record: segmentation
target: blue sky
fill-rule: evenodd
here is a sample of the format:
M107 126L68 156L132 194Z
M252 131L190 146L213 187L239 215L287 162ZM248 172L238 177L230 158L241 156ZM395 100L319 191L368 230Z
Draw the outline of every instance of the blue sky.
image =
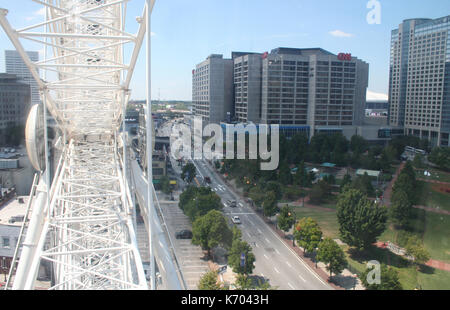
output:
M154 32L152 43L152 98L191 100L191 72L195 65L214 52L229 58L232 51L265 52L277 47L320 47L334 53L347 52L369 63L370 67L369 90L373 92L388 94L389 53L390 32L406 18L435 18L450 15L450 0L378 0L381 4L381 24L368 24L366 18L370 10L366 7L369 0L322 0L318 1L288 0L157 0L152 14L152 32ZM13 27L18 28L38 22L42 17L39 10L41 6L29 0L0 0L0 6L9 10L8 18ZM132 99L143 99L145 95L145 51L143 48L132 83ZM137 28L135 17L142 14L144 0L130 0L128 7L128 31L136 34ZM0 29L0 71L4 71L4 49L13 48L4 32ZM26 43L26 49L36 49L34 45Z

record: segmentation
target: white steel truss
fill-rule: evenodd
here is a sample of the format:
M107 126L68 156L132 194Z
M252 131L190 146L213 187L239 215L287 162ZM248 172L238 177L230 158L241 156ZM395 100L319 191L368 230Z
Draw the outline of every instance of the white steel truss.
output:
M124 118L124 111L130 95L129 86L146 30L154 0L148 1L142 17L138 19L140 26L137 35L125 32L126 9L128 0L32 0L46 7L46 18L44 22L21 29L14 30L6 19L7 10L0 9L0 23L38 83L44 103L56 121L62 136L64 150L51 187L47 184L46 197L36 199L41 205L33 209L29 227L13 287L17 289L33 289L40 262L44 260L51 262L54 273L54 284L51 289L148 289L131 218L133 205L126 178L126 160L121 160L119 153L119 131ZM43 45L47 56L39 62L32 62L24 50L21 40L29 40ZM124 61L124 47L127 43L133 45L133 52L128 65ZM45 72L44 76L55 76L53 80L42 80L38 72Z

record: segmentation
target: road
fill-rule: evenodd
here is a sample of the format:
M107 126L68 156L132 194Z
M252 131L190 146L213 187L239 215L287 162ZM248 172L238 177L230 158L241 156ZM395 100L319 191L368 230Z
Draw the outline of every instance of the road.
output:
M251 245L256 259L254 274L269 280L271 285L283 290L327 290L332 288L322 279L293 252L267 224L244 202L232 191L212 169L210 165L204 160L193 160L198 172L198 177L202 182L205 176L211 177L211 182L210 186L221 198L225 205L227 200L235 200L239 203L235 209L227 206L223 209L224 214L229 218L236 215L240 217L242 223L239 226L242 232L243 239Z

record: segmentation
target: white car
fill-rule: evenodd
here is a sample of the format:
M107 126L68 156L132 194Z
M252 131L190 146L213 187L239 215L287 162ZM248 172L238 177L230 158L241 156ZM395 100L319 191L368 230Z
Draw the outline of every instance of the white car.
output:
M235 224L241 224L241 221L239 217L237 216L233 216L232 218L232 222Z

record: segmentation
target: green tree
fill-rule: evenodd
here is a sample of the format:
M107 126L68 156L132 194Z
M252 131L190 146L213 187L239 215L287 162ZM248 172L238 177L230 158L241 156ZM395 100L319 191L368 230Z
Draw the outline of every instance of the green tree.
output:
M281 208L280 213L277 219L277 224L280 229L285 232L289 231L295 222L295 218L293 210L288 206L285 206Z
M441 169L446 170L450 170L450 148L446 147L437 147L432 150L432 151L428 157L428 160L436 165Z
M429 261L431 257L430 256L429 252L425 249L421 241L414 235L413 235L408 238L407 244L405 248L406 252L406 254L411 256L414 258L414 262L419 269L421 265L422 265Z
M294 233L294 237L297 242L299 246L303 248L305 252L314 252L318 246L322 238L322 232L317 222L311 218L302 218L296 223Z
M191 222L194 222L197 217L202 216L206 214L212 210L221 210L223 207L220 197L208 187L188 187L185 192L184 191L180 197L180 201L179 206L183 210L184 214L190 218Z
M416 154L413 161L412 165L416 168L418 169L422 169L425 168L424 157L420 154Z
M277 204L277 200L275 192L271 191L269 191L265 196L263 201L262 203L263 211L265 216L270 217L275 215L278 209Z
M190 183L193 181L196 176L196 170L195 165L191 163L187 163L183 168L182 171L181 178L188 183Z
M319 181L319 182L313 185L312 189L309 194L310 200L311 203L316 204L320 204L327 200L330 197L331 193L331 186L326 181L322 180Z
M351 185L352 181L351 176L347 173L344 177L341 183L340 187L340 191L343 192L344 188L346 187L344 186Z
M245 274L247 275L252 273L254 268L255 257L249 244L239 238L233 240L231 248L228 257L228 265L232 268L233 272L240 274ZM245 257L244 266L241 266L241 256L243 253Z
M210 271L206 273L200 278L200 280L198 286L199 291L200 290L220 290L222 289L220 285L217 282L218 273L215 271Z
M352 184L352 187L362 192L366 195L372 197L375 195L375 191L372 185L371 180L367 173L363 173L365 174L356 178L355 179Z
M279 183L274 181L270 181L266 183L264 187L264 191L267 192L273 191L275 195L275 197L277 201L281 199L283 194L282 191L281 187Z
M391 206L389 211L392 218L395 224L405 227L408 223L411 217L412 209L412 205L408 196L405 191L401 190L396 190L392 195L391 202Z
M327 265L326 269L330 272L330 278L333 273L337 275L341 273L347 265L347 261L344 252L336 242L330 238L326 238L319 243L319 248L317 254L317 260L321 261Z
M287 162L283 162L280 164L279 175L279 180L281 184L286 185L292 184L292 176L291 171L289 168L289 164L288 166Z
M368 268L361 273L360 277L361 281L364 287L368 290L402 290L402 286L400 282L398 272L394 269L383 264L381 266L380 283L375 283L369 284L368 277L369 273L376 267Z
M387 211L385 207L382 207L369 200L362 192L354 189L350 189L339 195L337 206L337 215L341 239L349 245L355 247L359 250L366 250L372 243L376 242L378 236L380 236L384 231L386 227L387 215Z
M414 180L412 179L408 173L401 172L394 184L393 189L392 188L393 195L398 191L403 191L407 196L411 204L415 204L414 203L416 199L416 188Z
M166 194L171 194L172 190L170 183L170 181L168 177L167 176L163 176L160 181L161 186L161 190Z
M246 275L244 274L238 274L236 278L235 285L237 290L250 290L254 289L254 285L252 279Z
M249 196L253 201L258 208L261 208L265 197L265 192L258 186L251 188L249 192Z
M225 218L220 212L216 210L212 210L205 215L197 218L193 224L193 233L192 244L201 246L203 249L208 251L208 258L210 255L210 250L220 245L228 249L231 245L232 239L232 232L229 227Z
M357 135L353 135L350 142L350 149L353 153L357 154L361 154L366 151L368 147L368 143L367 142L363 137Z

